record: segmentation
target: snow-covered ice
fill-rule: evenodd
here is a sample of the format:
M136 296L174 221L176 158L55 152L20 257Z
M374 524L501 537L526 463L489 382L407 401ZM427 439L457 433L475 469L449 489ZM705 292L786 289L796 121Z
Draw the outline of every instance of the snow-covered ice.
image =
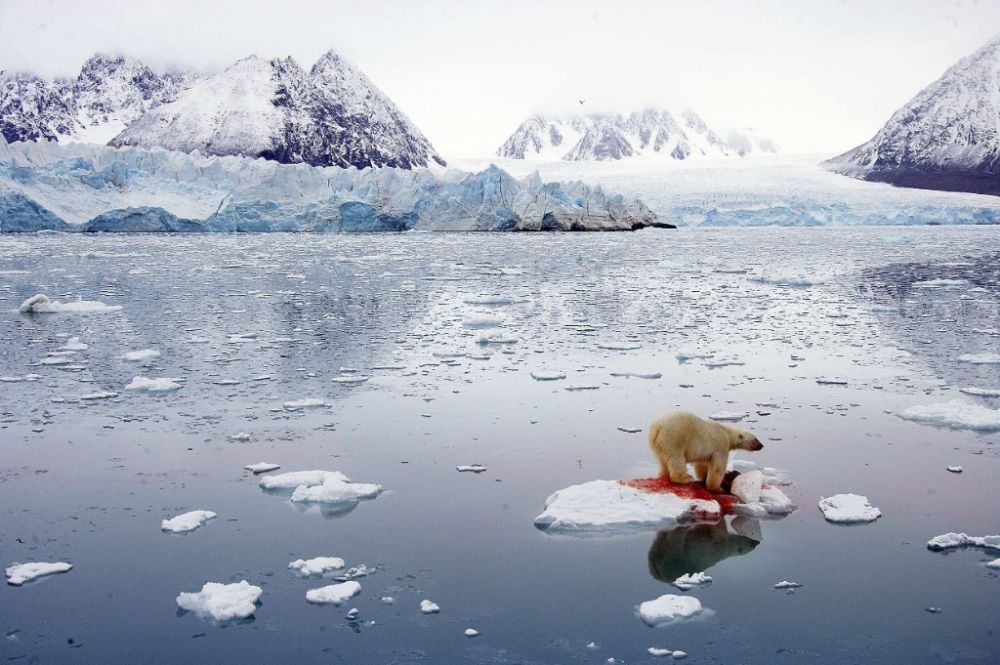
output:
M246 442L250 441L251 437L249 433L244 432L240 432L227 437L229 440L237 442Z
M957 360L960 362L974 364L1000 364L1000 354L996 353L988 352L986 353L969 353L958 356Z
M303 399L290 400L283 403L282 406L285 410L292 411L297 411L309 408L325 408L330 406L330 402L321 398L301 398Z
M19 306L19 312L31 314L52 313L99 313L116 312L122 310L121 306L108 305L99 301L89 301L80 299L75 301L62 302L51 300L44 294L38 294L26 300Z
M706 614L710 612L704 608L699 600L691 596L682 596L670 594L665 594L655 599L641 603L637 609L638 616L649 626L665 626Z
M487 470L487 466L480 464L473 464L471 465L461 465L456 467L456 470L460 472L470 472L476 474L484 472Z
M260 462L252 464L245 465L245 469L250 471L255 475L279 469L281 465L265 462Z
M946 470L952 473L958 474L963 472L963 466L958 466L950 465L946 467Z
M186 533L195 530L217 516L214 512L203 510L194 510L177 516L173 518L161 520L161 530L172 533Z
M799 588L803 585L800 583L784 580L778 582L773 585L775 589L794 589Z
M956 399L948 402L914 406L907 409L898 414L903 419L925 424L956 429L967 429L975 431L987 432L1000 431L1000 410L990 408Z
M421 613L426 614L432 614L440 612L440 607L435 603L429 600L425 599L420 602L420 609Z
M675 660L680 660L686 658L688 654L681 650L672 650L668 648L650 647L646 650L648 654L654 657L671 657Z
M307 590L306 594L306 598L308 602L316 604L332 604L337 606L341 605L351 598L357 595L361 592L361 584L353 580L319 588Z
M151 378L135 376L129 384L125 386L125 390L141 392L158 393L170 392L178 390L182 387L180 379L163 377L159 378Z
M1000 389L990 389L974 387L965 387L959 389L961 393L982 397L1000 397Z
M965 533L960 533L950 532L932 538L927 544L928 549L935 551L941 551L952 548L973 547L977 547L996 551L1000 551L1000 535L975 536L971 536Z
M247 618L255 612L256 602L262 593L262 589L243 580L237 583L228 584L209 582L204 584L200 592L181 592L176 599L177 605L182 609L193 612L203 618L210 618L218 622Z
M309 470L289 472L264 477L260 479L259 484L262 489L269 490L293 490L301 486L308 486L321 485L328 476L334 476L344 481L348 481L348 477L340 473L322 470Z
M88 401L94 401L114 398L118 396L119 392L109 391L98 391L80 396L79 400Z
M310 576L318 576L344 568L346 564L343 558L336 557L316 557L308 560L298 559L289 563L288 568L293 570L303 577Z
M693 573L686 573L674 580L672 584L679 589L686 591L696 587L709 586L714 579L703 572L695 572Z
M881 516L881 512L877 507L873 507L867 497L850 493L846 493L823 498L818 502L818 506L827 521L835 523L850 523L873 522Z
M311 485L301 485L295 488L290 499L293 503L343 503L375 498L385 490L378 484L354 483L341 474L328 474L321 484Z
M478 636L481 633L477 630L472 628L467 628L464 632L465 637L470 637L470 638Z
M15 563L5 569L5 575L8 584L15 586L20 586L41 577L55 574L64 573L72 569L72 565L65 562L30 562L28 563Z
M749 412L736 412L723 410L714 413L709 416L710 420L729 422L737 422L742 420L749 416Z
M145 362L160 358L161 355L159 351L152 349L143 349L126 352L120 356L121 359L128 362Z
M530 372L530 376L537 381L552 381L565 379L566 375L562 372L545 370L536 370Z

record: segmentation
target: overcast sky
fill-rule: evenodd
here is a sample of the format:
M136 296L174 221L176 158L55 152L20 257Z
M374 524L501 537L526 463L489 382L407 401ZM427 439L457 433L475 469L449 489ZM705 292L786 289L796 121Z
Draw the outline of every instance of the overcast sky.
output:
M868 139L895 110L954 63L1000 33L1000 0L784 0L702 1L574 0L563 2L537 0L309 1L301 0L220 2L180 0L0 0L0 69L30 70L46 76L75 76L82 62L97 50L137 56L157 68L174 65L217 71L246 55L291 56L306 67L331 47L355 62L403 109L446 158L489 155L526 116L539 111L566 111L580 108L625 111L651 104L694 109L717 129L749 125L774 138L786 152L840 153Z

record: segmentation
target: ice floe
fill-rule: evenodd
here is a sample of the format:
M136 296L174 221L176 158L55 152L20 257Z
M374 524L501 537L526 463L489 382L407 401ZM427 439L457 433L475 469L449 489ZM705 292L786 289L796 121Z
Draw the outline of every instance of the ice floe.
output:
M675 660L680 660L686 658L688 654L681 650L672 650L667 648L649 647L646 652L653 657L671 657ZM608 659L612 661L615 659Z
M250 441L251 437L249 433L244 432L240 432L229 436L227 438L232 441L239 442L246 442Z
M359 594L361 590L361 584L355 581L348 581L336 584L308 590L306 594L307 601L314 604L332 604L337 606L341 605L351 598Z
M352 375L344 375L335 377L331 379L331 382L343 385L353 386L362 384L368 381L369 377L365 376L350 374Z
M65 344L57 349L58 351L79 352L87 350L90 347L86 344L81 342L79 337L70 337Z
M120 311L123 307L119 306L109 305L99 301L89 301L80 299L75 301L63 302L51 300L44 294L37 294L24 301L19 308L20 313L38 314L45 313L103 313Z
M343 558L336 557L316 557L308 560L298 559L289 563L288 568L293 570L303 577L312 576L318 576L338 570L343 569L346 564Z
M603 344L597 344L597 349L616 351L628 351L641 349L643 345L636 343L617 343L619 344L611 343L605 343Z
M119 359L129 362L146 362L160 358L161 355L159 351L152 349L141 349L127 352L121 355Z
M697 572L693 573L686 573L674 580L672 584L679 589L686 591L696 587L702 587L711 585L713 578L707 575L703 572Z
M496 317L484 316L468 316L462 319L462 326L467 328L476 329L494 328L502 325L503 321L502 319Z
M67 572L72 569L72 565L65 562L30 562L28 563L15 563L5 569L5 575L8 584L15 586L20 586L26 583L45 576Z
M220 622L246 618L253 614L256 608L255 604L262 593L262 589L243 580L238 583L228 584L209 582L204 584L200 592L181 592L176 599L177 605L182 609L193 612L200 617Z
M461 465L456 467L456 470L460 472L469 472L477 474L487 471L487 466L480 464L473 464L471 465Z
M279 469L281 465L265 462L260 462L252 464L245 465L245 469L250 471L255 475Z
M988 432L1000 430L1000 411L976 404L972 404L956 399L948 402L915 406L907 409L898 414L901 418L915 422L943 427Z
M972 364L1000 364L1000 354L987 352L988 353L969 353L958 356L957 361Z
M965 387L958 390L965 394L982 397L1000 397L1000 389L989 389L974 387Z
M375 498L385 490L378 484L354 483L345 475L339 472L320 470L306 471L292 472L262 477L259 484L264 490L292 490L291 501L298 503L346 503Z
M712 420L721 421L737 422L744 419L749 416L749 412L736 412L723 410L712 414L708 417Z
M946 467L946 470L952 473L959 474L963 472L963 467L959 466L952 466L950 465Z
M637 609L638 616L649 626L666 626L699 616L707 616L711 612L703 607L699 600L691 596L682 596L670 594L665 594L655 599L641 603Z
M79 400L86 401L94 401L114 398L118 396L119 392L107 391L97 391L99 392L90 393L80 396Z
M435 603L429 600L425 599L420 602L420 612L426 614L432 614L440 612L440 607Z
M182 386L179 378L169 378L165 377L157 378L151 378L135 376L129 384L125 386L125 390L154 393L161 393L179 390Z
M881 512L877 507L873 507L867 497L850 493L821 498L818 505L826 520L835 523L854 523L871 522L881 517Z
M480 635L480 632L477 630L472 628L468 628L464 630L464 635L471 638Z
M173 518L161 520L161 530L166 532L175 533L186 533L195 530L217 516L214 512L203 510L195 510L177 516Z
M304 398L302 399L286 401L281 405L285 410L292 411L297 411L309 408L325 408L330 406L329 402L320 398Z
M565 379L567 377L564 373L556 371L538 370L530 372L530 376L537 381L552 381Z
M932 538L927 544L928 549L935 551L941 551L954 548L973 547L983 548L989 550L1000 551L1000 535L974 536L970 536L965 533L960 533L950 532Z
M623 371L619 372L611 372L611 377L622 378L636 378L652 380L662 378L662 373L658 372L632 371Z
M793 589L800 588L803 584L799 583L786 580L783 580L778 582L773 585L775 589Z

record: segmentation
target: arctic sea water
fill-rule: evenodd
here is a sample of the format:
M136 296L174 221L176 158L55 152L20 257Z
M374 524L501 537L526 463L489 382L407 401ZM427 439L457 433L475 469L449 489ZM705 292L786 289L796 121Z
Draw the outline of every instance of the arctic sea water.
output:
M642 663L682 649L692 663L995 663L1000 652L998 574L984 550L928 551L927 540L953 530L980 536L999 532L997 417L1000 364L983 361L1000 352L1000 242L993 227L745 229L615 234L499 235L481 234L5 237L0 245L0 557L4 563L65 560L73 570L0 591L0 653L11 662L68 663L290 662L317 663ZM740 530L727 523L668 529L552 534L532 524L551 492L582 482L655 475L644 432L651 419L678 406L706 415L727 411L764 440L765 450L745 457L788 472L796 513ZM278 472L323 469L386 488L374 499L338 504L291 502L288 494L262 491L246 464L279 463ZM263 590L252 618L218 625L178 608L177 594L243 579ZM288 563L318 557L342 558L362 589L342 606L308 604L305 592L336 581L299 575ZM638 605L668 593L696 597L707 610L700 619L652 629L637 616ZM854 526L830 525L816 507L821 496L864 494L883 514L876 522ZM18 304L38 292L63 303L81 298L122 307L117 312L18 314ZM197 509L217 514L188 534L164 533L160 522ZM137 377L175 380L163 393L124 389ZM704 571L713 583L680 591L670 581ZM941 427L911 419L915 412L936 414ZM440 611L421 612L424 599Z

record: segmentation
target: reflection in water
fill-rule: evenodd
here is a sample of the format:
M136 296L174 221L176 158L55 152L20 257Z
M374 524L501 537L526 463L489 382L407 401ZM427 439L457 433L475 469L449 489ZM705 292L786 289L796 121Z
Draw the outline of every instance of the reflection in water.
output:
M648 554L650 574L659 581L671 583L684 574L701 572L730 557L750 553L761 540L759 522L754 518L736 517L730 526L724 519L715 524L701 524L660 531L654 540Z

